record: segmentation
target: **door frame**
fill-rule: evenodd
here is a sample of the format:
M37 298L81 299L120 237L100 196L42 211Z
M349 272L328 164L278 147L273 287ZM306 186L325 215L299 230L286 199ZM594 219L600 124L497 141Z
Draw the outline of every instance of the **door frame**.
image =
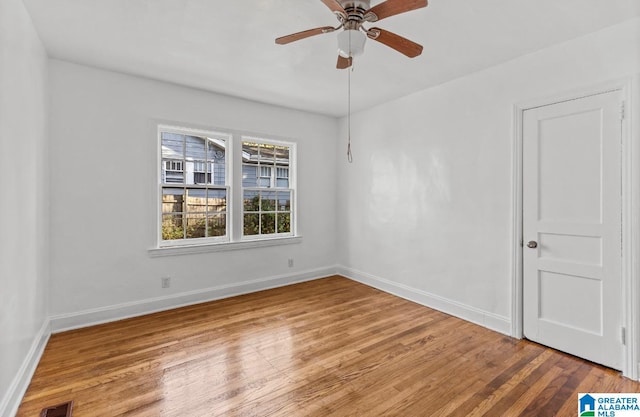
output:
M623 346L622 371L624 376L636 380L640 380L640 251L640 116L631 103L640 103L640 74L633 77L619 79L596 85L537 99L533 99L514 104L513 108L512 177L512 227L511 258L512 287L511 296L511 336L521 339L523 335L523 142L523 117L526 110L614 91L620 91L623 95L625 116L622 122L622 196L622 266L621 287L622 321L625 331L626 342Z

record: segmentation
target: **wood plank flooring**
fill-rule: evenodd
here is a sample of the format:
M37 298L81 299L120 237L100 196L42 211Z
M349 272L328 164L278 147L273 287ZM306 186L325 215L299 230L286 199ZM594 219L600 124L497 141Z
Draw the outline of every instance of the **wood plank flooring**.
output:
M516 340L453 317L376 290L339 276L53 335L18 412L18 417L36 417L44 407L74 400L74 417L99 416L201 417L218 416L522 416L576 416L578 392L640 392L640 384L624 378L616 372L527 341Z

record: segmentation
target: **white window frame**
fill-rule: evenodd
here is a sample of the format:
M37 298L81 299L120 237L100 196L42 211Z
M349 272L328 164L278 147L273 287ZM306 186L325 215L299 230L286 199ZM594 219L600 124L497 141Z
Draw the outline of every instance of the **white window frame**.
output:
M204 130L174 126L159 125L157 130L158 162L156 166L161 168L159 171L157 204L157 220L156 224L157 232L157 247L161 248L189 246L208 244L218 244L230 242L232 234L230 216L233 209L230 181L232 166L232 162L233 136L229 133L210 130ZM226 218L226 234L222 236L195 238L187 238L171 240L164 240L162 237L162 227L163 215L162 211L163 203L163 188L180 188L186 189L226 189L226 210L225 214ZM219 138L224 138L225 142L225 186L210 184L186 184L187 180L186 157L183 163L183 183L163 183L164 170L165 166L162 155L162 133L171 133L175 134Z
M264 166L270 168L270 183L269 187L245 187L240 184L240 213L241 219L240 228L241 240L246 241L251 241L293 237L297 236L297 187L295 175L297 171L297 147L295 142L245 135L241 135L238 147L242 149L243 142L251 142L259 144L266 144L270 145L288 147L289 151L289 165L286 167L288 171L289 187L285 188L277 187L277 179L276 175L278 164ZM245 190L250 191L259 191L276 192L279 190L290 192L290 232L280 233L249 235L244 235L244 201L243 199ZM257 175L257 179L266 178L261 176L261 170L262 166L258 165ZM244 161L240 160L241 164L244 165ZM263 213L260 210L259 215Z
M154 257L213 252L279 245L297 244L303 240L297 229L297 185L296 181L297 165L297 145L295 141L269 137L249 135L245 133L226 129L201 129L185 127L175 125L159 124L157 128L157 150L158 194L156 200L157 209L156 230L156 246L148 250L149 256ZM162 211L163 185L170 188L176 185L185 187L185 183L163 184L164 168L162 156L162 132L189 135L225 138L225 187L212 184L187 185L191 188L227 188L226 237L189 238L176 240L162 240ZM242 176L243 159L242 142L245 141L289 147L288 188L274 188L277 183L277 169L273 168L271 174L271 188L259 188L268 191L291 190L290 225L290 232L261 235L244 236L243 220L244 216ZM187 168L183 165L184 182L187 181ZM216 174L212 172L212 183Z

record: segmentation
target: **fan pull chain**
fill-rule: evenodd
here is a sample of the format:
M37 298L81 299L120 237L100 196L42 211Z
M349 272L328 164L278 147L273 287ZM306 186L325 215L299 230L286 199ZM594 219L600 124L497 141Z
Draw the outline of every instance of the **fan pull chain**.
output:
M348 124L348 135L347 156L347 161L352 164L353 158L351 147L351 73L353 70L353 63L351 67L347 69L348 75L348 120L347 118Z

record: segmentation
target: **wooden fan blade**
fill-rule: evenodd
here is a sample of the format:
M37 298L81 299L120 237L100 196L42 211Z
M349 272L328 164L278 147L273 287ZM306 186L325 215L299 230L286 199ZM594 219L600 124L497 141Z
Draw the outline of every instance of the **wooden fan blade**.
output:
M320 34L329 33L337 30L333 27L329 26L324 26L326 27L321 27L307 30L292 34L277 38L275 41L276 44L287 44L299 40Z
M386 45L411 58L418 56L422 53L423 47L420 45L396 34L379 28L372 28L367 31L367 36L371 39L375 40Z
M365 20L372 22L378 21L391 16L425 7L429 4L427 0L388 0L375 6L365 13Z
M345 69L351 67L352 63L352 59L351 57L347 58L342 57L344 56L338 55L337 65L336 68L339 69Z
M344 17L344 18L348 17L346 12L340 3L336 0L321 0L331 11Z

